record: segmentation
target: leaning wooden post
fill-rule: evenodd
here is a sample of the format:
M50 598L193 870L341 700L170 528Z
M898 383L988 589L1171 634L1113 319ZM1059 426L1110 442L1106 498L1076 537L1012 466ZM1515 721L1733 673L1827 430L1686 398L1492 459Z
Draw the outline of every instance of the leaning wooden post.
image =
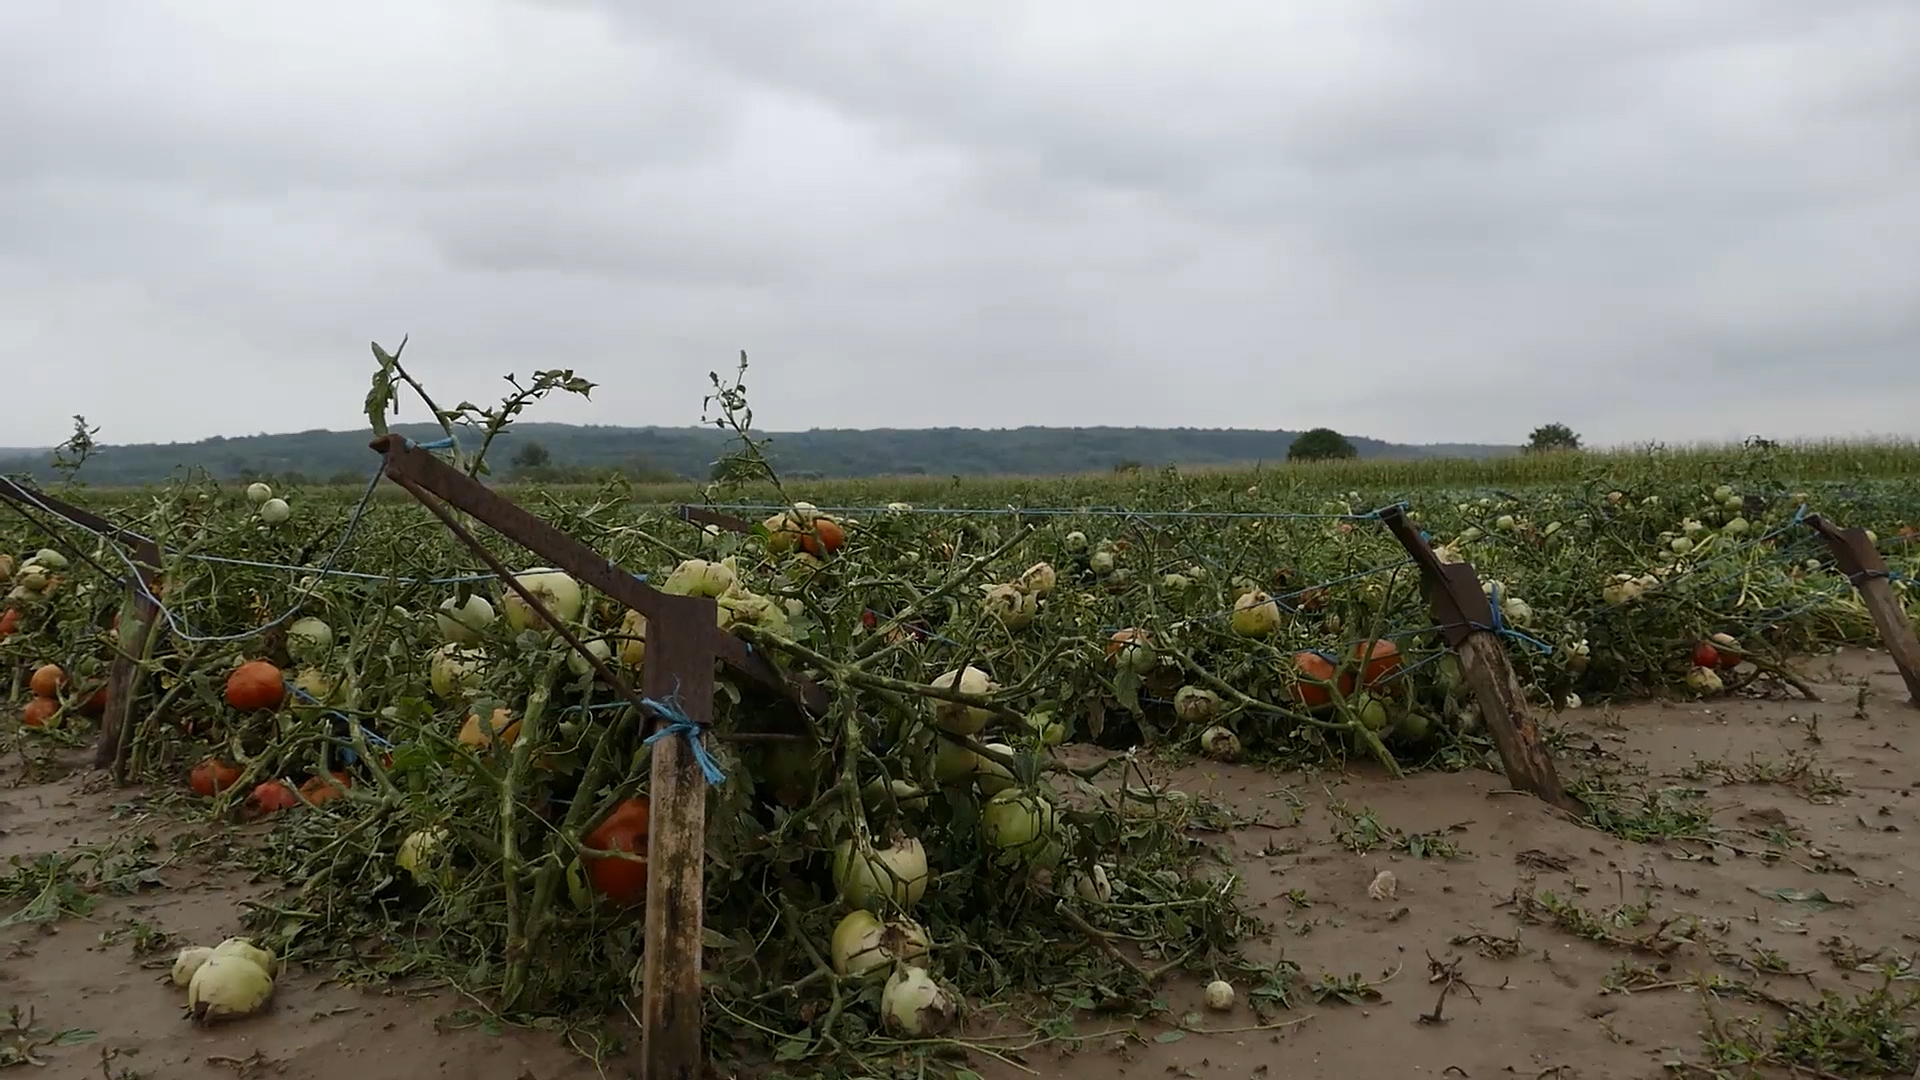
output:
M127 583L130 604L124 605L114 659L109 670L107 699L95 748L94 767L112 767L115 781L125 783L125 747L129 742L130 720L138 693L149 641L154 633L159 609L154 597L158 585L161 559L158 546L153 540L29 485L0 476L0 495L19 505L51 514L88 530L107 542L120 544L132 550L135 574ZM110 573L82 551L55 534L52 539L104 573Z
M1421 572L1422 590L1446 639L1459 658L1464 675L1496 744L1508 782L1516 789L1530 792L1549 804L1581 816L1587 809L1561 786L1552 756L1544 743L1502 643L1492 628L1495 624L1490 603L1471 563L1443 563L1397 505L1380 511L1381 520L1405 548Z
M1862 527L1840 528L1817 514L1806 517L1806 522L1826 543L1838 567L1856 587L1909 691L1912 704L1920 705L1920 643L1899 599L1891 589L1889 568Z
M770 659L719 628L714 599L671 595L655 590L590 547L398 436L381 436L370 445L385 457L384 473L425 505L618 693L658 723L670 708L694 730L654 743L651 760L646 945L641 967L642 1080L699 1080L707 1068L702 1043L702 963L706 781L691 740L703 737L712 715L716 659L774 689L816 714L826 711L827 695L817 684L782 673ZM648 619L647 656L643 669L643 692L636 692L619 673L592 652L442 505L443 500Z
M155 593L160 587L160 551L153 541L142 538L132 545L136 574L128 581L129 603L122 609L128 616L121 619L117 634L116 651L109 673L107 699L95 752L94 767L111 767L115 781L125 783L128 752L132 744L134 706L139 695L150 643L155 639L160 612Z

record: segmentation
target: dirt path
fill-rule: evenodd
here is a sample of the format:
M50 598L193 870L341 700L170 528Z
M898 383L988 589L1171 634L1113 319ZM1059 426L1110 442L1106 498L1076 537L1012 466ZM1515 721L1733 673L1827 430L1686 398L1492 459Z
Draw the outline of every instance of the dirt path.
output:
M1808 999L1820 988L1858 995L1880 979L1851 969L1869 954L1909 955L1920 938L1920 911L1908 883L1920 873L1914 788L1920 784L1920 722L1884 655L1855 652L1802 665L1824 701L1726 701L1571 713L1563 771L1612 773L1619 790L1706 789L1719 844L1672 837L1689 829L1669 818L1666 840L1639 844L1569 822L1483 773L1424 773L1400 784L1367 775L1274 776L1230 765L1180 770L1174 786L1212 796L1265 823L1203 838L1227 847L1272 935L1250 949L1259 960L1292 962L1315 992L1264 1030L1249 1009L1192 1017L1192 1026L1239 1030L1180 1034L1156 1025L1092 1038L1073 1056L1043 1047L1002 1063L982 1054L976 1067L989 1080L1029 1076L1210 1077L1553 1077L1560 1080L1665 1076L1665 1062L1700 1059L1707 1019L1695 975L1738 981L1781 998ZM0 790L0 857L33 855L157 831L162 867L135 896L102 900L86 915L0 930L0 1004L33 1009L44 1032L86 1028L94 1039L36 1051L47 1065L26 1075L121 1080L216 1076L339 1077L475 1076L551 1080L598 1074L552 1032L478 1030L456 996L355 990L290 972L271 1015L208 1031L182 1020L182 994L157 982L172 944L143 959L135 948L156 932L203 944L240 930L240 904L265 886L166 855L175 835L203 835L143 814L138 796L79 774L55 783ZM1166 994L1176 1016L1200 1012L1198 986L1172 986ZM1429 978L1437 963L1457 976L1438 1023L1423 1023L1445 982ZM1724 1017L1780 1015L1721 992L1715 1010ZM1457 846L1455 858L1413 856L1407 838ZM1394 875L1394 895L1376 900L1368 891L1382 870ZM626 1059L614 1059L605 1075L629 1075ZM1610 982L1646 989L1603 993Z

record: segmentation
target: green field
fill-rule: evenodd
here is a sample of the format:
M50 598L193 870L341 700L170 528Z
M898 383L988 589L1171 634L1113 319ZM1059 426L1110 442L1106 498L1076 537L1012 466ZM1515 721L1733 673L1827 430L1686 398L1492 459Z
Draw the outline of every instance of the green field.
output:
M1590 452L1527 454L1475 459L1364 459L1279 465L1258 469L1223 467L1062 476L933 478L909 477L795 482L787 492L822 505L873 505L900 500L969 507L1008 505L1126 505L1129 499L1143 499L1149 509L1183 499L1227 499L1257 483L1265 493L1256 504L1281 507L1289 500L1351 490L1391 500L1419 501L1423 495L1549 486L1569 489L1616 488L1649 491L1687 483L1750 483L1784 488L1816 482L1905 481L1920 485L1920 442L1834 440L1783 444L1770 450L1717 445ZM634 485L633 499L665 504L701 500L702 486L691 484ZM763 501L775 493L763 486L740 494Z

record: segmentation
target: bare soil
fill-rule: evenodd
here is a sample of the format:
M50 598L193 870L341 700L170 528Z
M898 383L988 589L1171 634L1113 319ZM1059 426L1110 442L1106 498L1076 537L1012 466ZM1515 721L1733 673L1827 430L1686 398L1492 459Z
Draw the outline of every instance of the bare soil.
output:
M1172 786L1218 799L1257 823L1200 838L1225 846L1271 936L1249 947L1258 960L1292 962L1323 999L1261 1019L1242 1001L1230 1014L1203 1012L1198 983L1169 984L1165 994L1180 1025L1088 1025L1076 1052L983 1039L974 1067L989 1080L1018 1077L1508 1077L1596 1080L1669 1075L1667 1062L1699 1061L1709 1005L1721 1017L1777 1014L1767 1006L1699 992L1695 976L1729 978L1789 1000L1869 990L1880 977L1855 970L1859 954L1910 955L1920 935L1915 787L1920 787L1920 720L1885 654L1853 650L1800 665L1821 699L1650 702L1564 714L1563 775L1615 770L1619 786L1707 788L1716 837L1628 843L1510 792L1496 774L1426 772L1398 782L1370 772L1278 775L1214 763L1172 771ZM216 1076L573 1078L602 1074L554 1032L476 1027L470 1003L449 992L349 989L296 969L283 977L271 1013L222 1027L198 1028L183 1018L183 994L162 982L170 952L137 956L135 928L154 927L189 943L211 943L240 930L241 904L272 886L182 860L133 897L103 898L88 916L0 930L0 1005L32 1009L41 1030L88 1029L91 1040L34 1051L45 1064L26 1075L121 1080ZM188 828L136 813L141 795L80 772L55 782L0 789L0 858L56 851L138 829ZM1544 909L1547 893L1594 916L1605 942L1578 935ZM1455 857L1417 857L1393 839L1421 833L1453 843ZM1369 850L1349 836L1360 814L1386 828L1385 841ZM1429 1021L1447 978L1432 978L1438 964L1456 977L1437 1022ZM632 1059L613 1058L603 1075L630 1076ZM1393 875L1391 896L1369 893L1382 870ZM1608 992L1629 977L1644 989ZM1331 991L1339 979L1355 1004Z

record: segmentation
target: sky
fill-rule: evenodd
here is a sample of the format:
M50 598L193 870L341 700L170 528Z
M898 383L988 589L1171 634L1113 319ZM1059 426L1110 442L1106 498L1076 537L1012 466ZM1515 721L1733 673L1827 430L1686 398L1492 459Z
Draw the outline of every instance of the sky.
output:
M505 373L569 367L601 384L589 402L543 402L529 419L635 425L699 423L708 374L749 353L748 387L762 428L1077 425L1300 428L1322 425L1401 442L1518 442L1538 423L1566 422L1593 444L1920 433L1920 4L1910 0L1306 0L1173 4L1143 0L758 0L329 0L8 0L0 6L0 301L0 446L49 446L83 413L109 444L361 426L373 341L397 345L441 402L497 399Z

